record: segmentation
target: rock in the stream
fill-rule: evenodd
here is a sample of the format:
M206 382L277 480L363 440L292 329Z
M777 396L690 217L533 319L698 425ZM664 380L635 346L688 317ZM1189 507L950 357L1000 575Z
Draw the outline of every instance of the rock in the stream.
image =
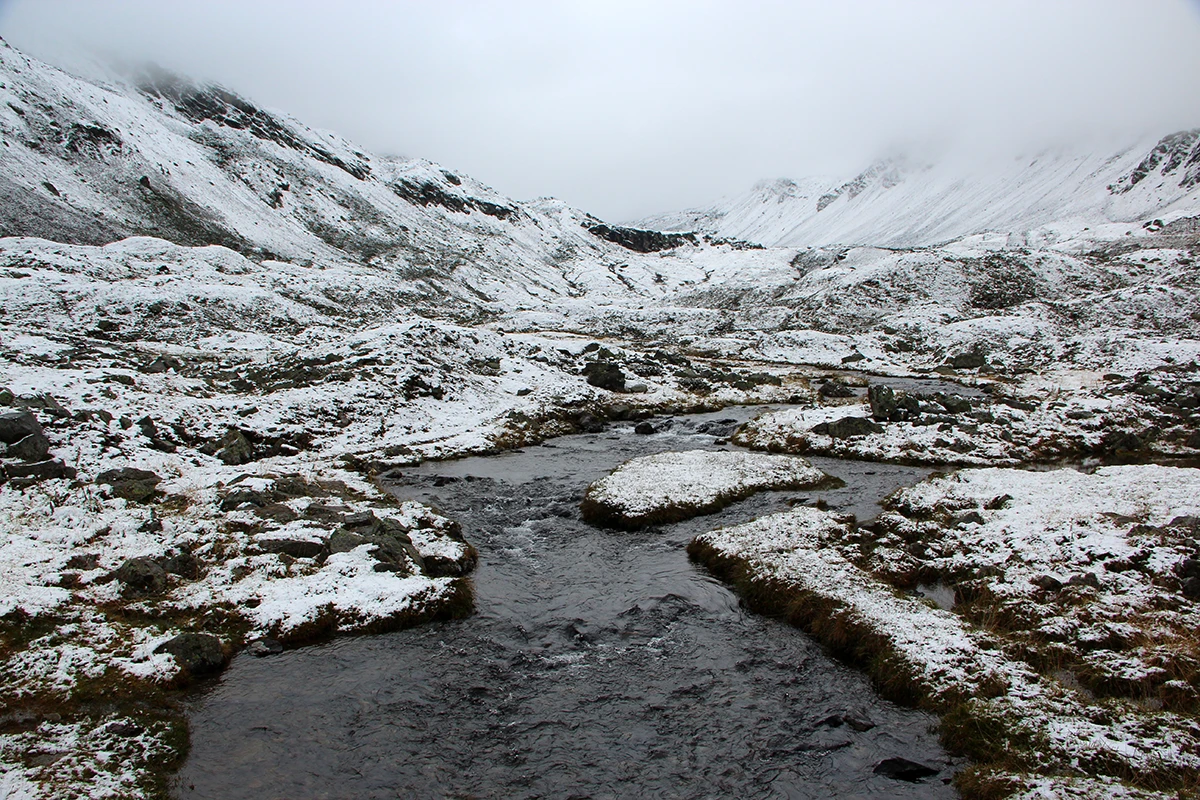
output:
M635 426L634 431L636 434L643 435L649 435L655 433L655 427L650 422L644 421Z
M277 640L268 638L263 638L252 641L248 645L245 651L249 654L256 657L263 657L282 653L284 649L282 643Z
M137 595L154 595L162 593L166 588L166 572L160 564L148 557L130 558L114 572L113 576L126 586L128 592Z
M153 652L171 654L179 665L191 675L196 676L214 673L222 670L227 661L221 641L216 636L200 633L183 633L159 645Z
M940 770L901 757L894 757L885 760L876 765L873 771L875 774L890 778L914 783L924 779L938 774Z
M161 477L152 471L130 467L105 471L99 474L96 479L97 483L110 486L113 496L122 498L136 502L143 502L151 498L156 492L157 484L161 482Z

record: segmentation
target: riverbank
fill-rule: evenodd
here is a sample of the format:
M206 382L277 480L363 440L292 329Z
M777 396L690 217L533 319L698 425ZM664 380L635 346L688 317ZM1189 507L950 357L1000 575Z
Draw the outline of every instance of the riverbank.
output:
M965 797L1194 797L1200 760L1200 726L1196 725L1196 589L1190 566L1196 561L1195 499L1200 483L1197 470L1132 466L1102 469L1090 476L1073 471L969 470L934 478L893 495L879 520L867 528L809 507L700 535L688 546L692 557L735 586L753 609L788 619L870 673L883 694L941 714L943 741L975 763L956 780ZM912 591L927 582L951 588L959 602L950 610L935 607Z

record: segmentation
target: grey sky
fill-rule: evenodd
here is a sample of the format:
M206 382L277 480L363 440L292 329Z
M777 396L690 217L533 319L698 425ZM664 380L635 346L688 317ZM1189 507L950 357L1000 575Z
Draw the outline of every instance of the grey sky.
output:
M200 79L216 81L265 106L284 110L316 127L336 130L373 151L425 157L466 172L519 199L552 194L612 221L707 203L769 177L846 174L889 148L937 141L996 153L1079 138L1116 136L1200 126L1200 4L1183 0L924 0L805 2L626 1L282 2L275 0L0 0L0 33L12 44L53 63L69 62L93 50L153 61Z

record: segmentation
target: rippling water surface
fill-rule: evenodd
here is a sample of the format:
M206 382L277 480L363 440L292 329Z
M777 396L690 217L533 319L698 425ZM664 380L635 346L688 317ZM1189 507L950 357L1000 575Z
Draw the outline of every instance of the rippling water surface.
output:
M765 493L709 517L633 533L594 529L579 520L578 503L587 484L631 457L661 450L720 447L719 438L754 411L745 409L677 418L660 434L637 437L628 424L596 435L566 437L522 452L429 465L405 471L392 488L399 496L427 501L459 520L482 556L475 578L478 612L469 619L379 636L343 639L262 659L239 656L217 685L200 699L192 716L192 750L175 790L180 798L560 798L571 797L952 798L952 764L930 729L935 718L879 700L863 675L836 662L793 627L743 611L732 592L688 561L683 548L695 533L817 499L865 519L877 513L876 501L896 487L918 481L927 470L817 458L813 463L848 482L833 491ZM942 771L924 783L914 785L875 774L874 765L893 756L921 762ZM829 718L849 715L853 726Z

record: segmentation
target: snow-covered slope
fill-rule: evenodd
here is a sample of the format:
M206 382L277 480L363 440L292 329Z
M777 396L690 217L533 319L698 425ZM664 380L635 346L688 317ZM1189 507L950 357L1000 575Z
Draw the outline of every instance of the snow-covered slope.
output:
M1138 142L1119 151L1087 154L1051 151L981 168L954 160L933 164L894 159L877 162L847 182L816 177L799 182L784 179L759 183L749 192L707 208L647 218L639 224L662 230L693 230L770 245L808 247L837 243L897 247L927 246L988 230L1014 234L1023 245L1063 230L1075 233L1112 223L1139 224L1157 219L1167 221L1200 213L1200 128Z
M133 235L152 236L189 246L224 245L256 260L280 260L302 265L348 263L368 268L391 282L397 299L426 313L471 318L477 312L537 306L569 297L664 293L672 283L645 265L644 253L691 242L687 237L627 236L588 215L553 201L519 203L468 177L423 160L372 156L335 134L316 131L283 114L264 110L222 88L196 85L158 70L101 85L75 77L0 43L0 235L38 237L66 243L102 245Z

